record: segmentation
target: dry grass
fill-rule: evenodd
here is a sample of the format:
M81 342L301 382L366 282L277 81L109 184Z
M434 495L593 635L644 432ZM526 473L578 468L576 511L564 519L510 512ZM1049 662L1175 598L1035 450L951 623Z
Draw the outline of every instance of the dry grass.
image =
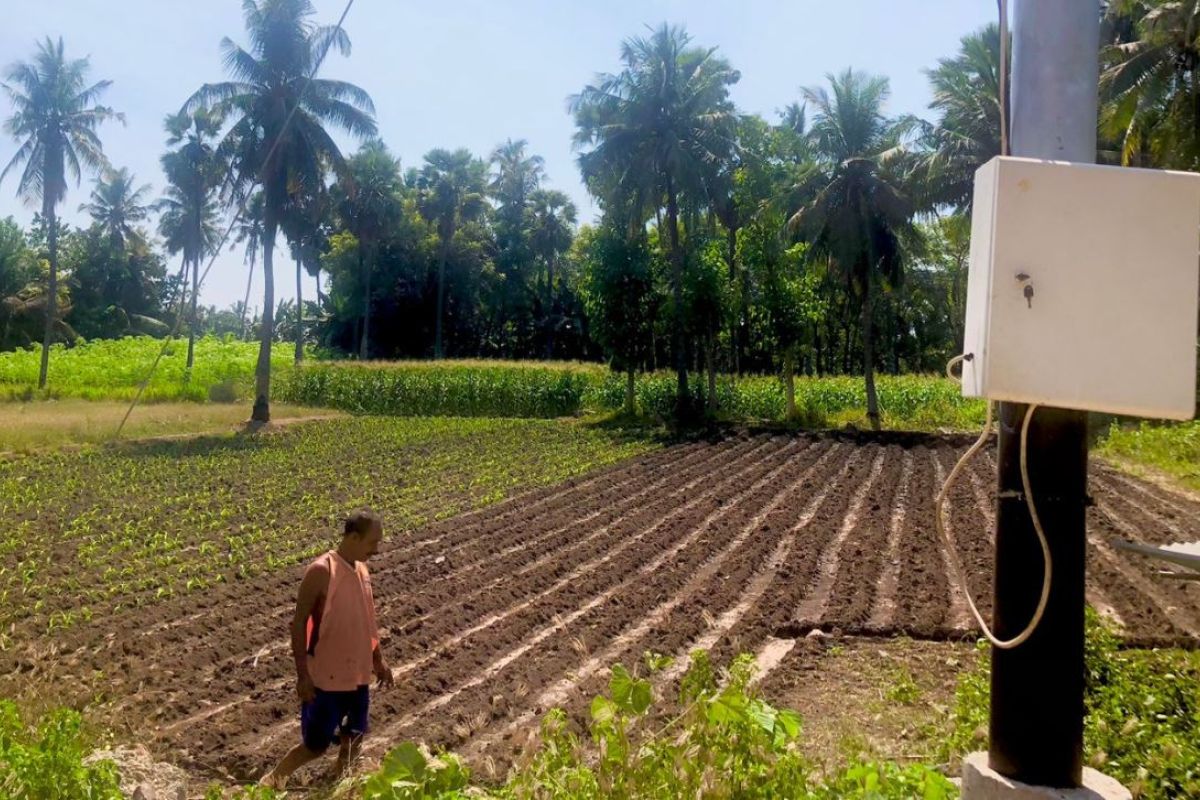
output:
M968 643L914 641L905 638L891 639L848 638L828 640L824 647L799 647L787 663L767 677L762 688L766 697L776 705L797 710L804 720L803 748L807 755L827 771L858 760L892 760L902 763L936 763L938 737L952 726L948 715L953 707L957 676L975 665L975 647Z
M0 452L24 452L54 446L103 442L111 439L128 407L126 402L65 399L47 401L0 403ZM232 430L249 418L249 405L243 404L160 403L139 406L133 412L122 435L123 439L210 433ZM273 420L319 416L339 416L338 412L297 406L272 404Z

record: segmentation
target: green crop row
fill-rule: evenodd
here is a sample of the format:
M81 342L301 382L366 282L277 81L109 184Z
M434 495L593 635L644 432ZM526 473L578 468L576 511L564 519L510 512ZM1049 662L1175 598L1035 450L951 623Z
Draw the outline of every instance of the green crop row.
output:
M625 378L600 365L571 362L450 361L368 362L310 360L298 368L291 364L291 349L280 347L273 352L274 400L339 409L354 413L406 416L471 416L549 418L620 410L624 405ZM0 354L0 398L77 397L88 399L128 399L135 394L161 349L162 341L144 336L93 342L54 347L47 392L36 391L39 355L35 348ZM149 382L145 401L243 399L250 396L258 344L210 337L196 341L196 363L190 374L186 369L186 341L174 340ZM879 376L877 383L885 426L924 429L976 427L983 421L983 404L962 398L956 385L938 376ZM865 389L859 376L796 379L797 420L811 428L865 423ZM781 421L787 416L784 384L777 376L721 376L717 379L718 416L730 420ZM668 418L675 406L675 374L663 371L637 376L636 411L649 417ZM708 391L704 375L691 375L692 396L702 401Z
M278 397L290 403L337 408L356 413L408 415L481 415L527 417L554 417L589 412L611 412L623 408L626 388L625 377L593 365L548 366L534 362L423 362L387 363L319 362L286 372L279 383ZM917 429L974 428L983 423L984 409L982 402L965 399L952 381L930 376L882 376L876 381L885 425ZM865 424L865 389L860 377L844 376L821 378L797 378L795 385L797 419L810 427L839 426L846 423ZM716 382L717 414L724 419L748 421L783 421L787 414L783 380L772 376L720 376ZM635 383L635 404L639 414L666 419L672 414L676 396L676 376L671 372L640 374ZM689 391L698 402L708 395L705 376L692 374Z
M283 376L276 396L287 402L328 407L359 413L418 416L443 415L548 418L574 415L582 409L586 393L600 380L604 370L590 365L551 366L503 362L425 362L389 363L319 362L289 371Z
M881 376L876 379L879 401L885 425L925 430L941 428L966 429L982 426L985 408L982 402L963 398L957 384L939 377L921 375ZM795 380L796 418L809 427L834 427L847 423L866 424L866 397L863 379L855 376L799 377ZM719 376L716 382L717 413L728 420L781 421L786 417L786 396L783 380L775 376ZM638 376L636 383L636 407L640 413L666 418L673 410L676 394L676 377L673 373L657 372ZM614 410L623 407L625 387L625 377L609 373L587 398L587 404L598 410ZM704 376L693 374L690 381L691 396L702 400L707 397L707 381Z
M651 445L574 421L429 418L350 417L293 425L266 436L228 435L47 452L0 461L0 627L30 616L50 630L64 628L118 606L138 605L298 562L328 546L337 521L352 507L367 506L380 510L393 533L494 501L526 487L550 484L643 451Z

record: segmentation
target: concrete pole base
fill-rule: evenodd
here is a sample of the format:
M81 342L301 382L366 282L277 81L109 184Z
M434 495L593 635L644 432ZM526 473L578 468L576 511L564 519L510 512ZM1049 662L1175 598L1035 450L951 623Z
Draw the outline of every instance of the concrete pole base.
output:
M1132 794L1116 780L1086 766L1083 771L1083 787L1064 789L1027 785L1002 776L989 768L987 752L977 752L968 756L963 762L961 792L961 800L1131 800Z

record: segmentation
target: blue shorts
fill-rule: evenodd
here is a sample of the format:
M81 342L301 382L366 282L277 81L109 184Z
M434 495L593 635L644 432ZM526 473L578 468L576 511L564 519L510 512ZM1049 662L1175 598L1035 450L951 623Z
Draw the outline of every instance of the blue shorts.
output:
M352 691L325 691L318 688L313 702L301 704L301 729L303 745L313 752L323 752L333 743L339 743L342 736L353 738L364 736L368 730L369 686L363 685Z

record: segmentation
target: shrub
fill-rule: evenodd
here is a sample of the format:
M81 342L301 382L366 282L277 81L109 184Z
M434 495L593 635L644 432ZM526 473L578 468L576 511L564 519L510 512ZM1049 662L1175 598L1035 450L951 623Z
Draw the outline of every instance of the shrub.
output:
M59 710L48 714L34 728L24 724L15 705L11 701L0 700L0 796L14 800L123 800L116 768L112 762L84 763L85 752L80 717L75 711Z
M1097 614L1088 609L1085 657L1085 759L1088 764L1118 779L1132 790L1134 797L1149 800L1200 796L1200 653L1171 650L1121 649L1115 636L1107 630ZM989 668L986 647L981 646L980 666L963 677L957 689L952 731L945 756L958 756L987 745L980 734L987 721Z
M490 793L471 786L465 768L450 756L433 763L409 743L390 754L381 772L367 780L367 800L455 799L470 796L490 796L505 800L588 800L613 797L632 798L717 797L823 799L858 798L881 800L921 797L931 800L956 797L956 789L946 778L928 767L875 763L856 764L824 781L813 771L798 750L802 720L793 712L774 708L756 695L751 686L753 658L740 656L725 675L719 677L704 652L696 652L681 683L680 714L652 730L654 698L650 680L620 665L613 666L608 693L592 700L587 741L574 734L562 709L549 712L542 722L540 747L510 774L507 783ZM645 668L650 674L668 665L669 659L647 653Z

